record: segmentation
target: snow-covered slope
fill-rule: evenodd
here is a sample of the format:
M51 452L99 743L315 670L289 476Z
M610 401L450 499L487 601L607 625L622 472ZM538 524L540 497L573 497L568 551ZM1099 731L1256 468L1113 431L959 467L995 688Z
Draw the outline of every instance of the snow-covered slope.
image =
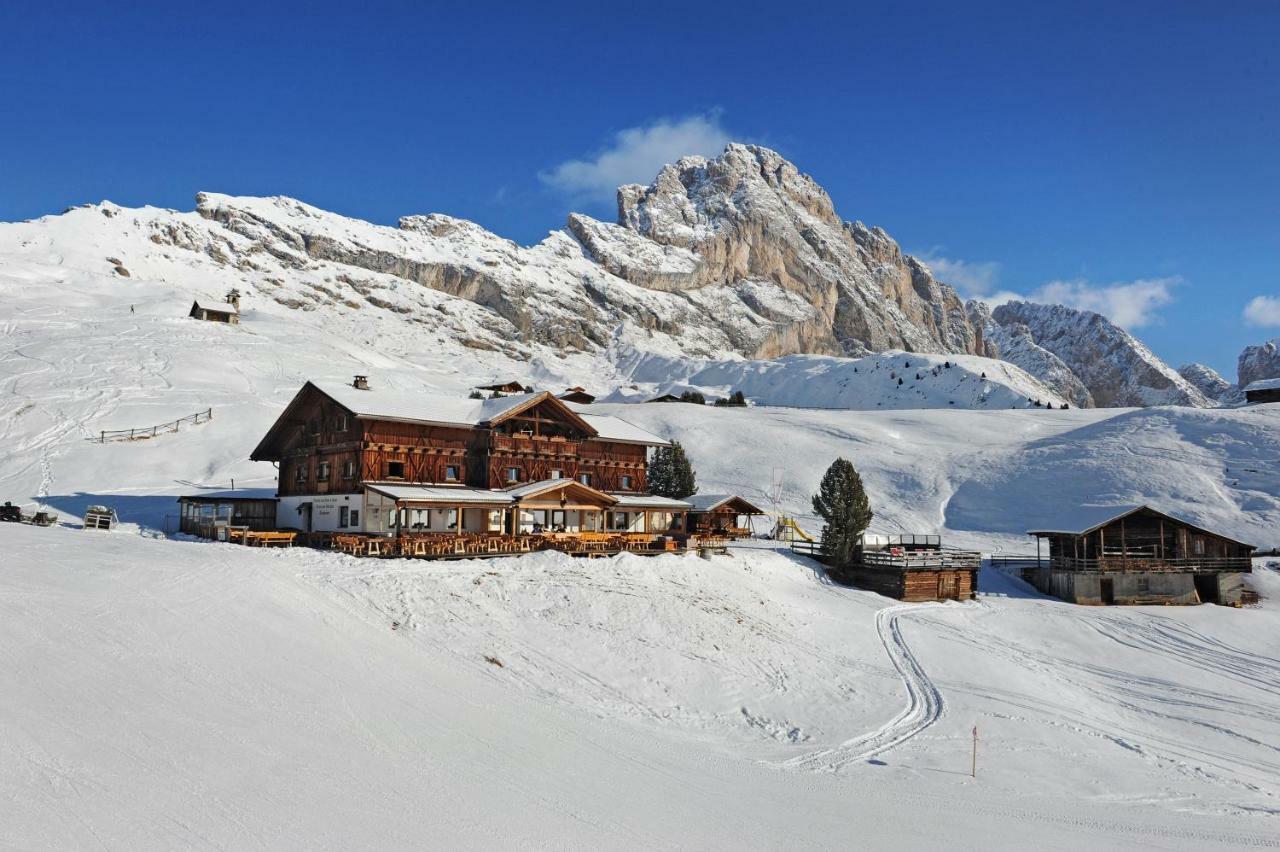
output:
M938 356L896 351L855 358L798 355L763 361L705 361L638 355L618 358L619 367L632 382L615 395L619 400L642 401L661 394L697 390L709 398L725 398L738 389L753 403L765 405L858 410L893 409L992 409L1061 406L1065 400L1013 364L974 356Z

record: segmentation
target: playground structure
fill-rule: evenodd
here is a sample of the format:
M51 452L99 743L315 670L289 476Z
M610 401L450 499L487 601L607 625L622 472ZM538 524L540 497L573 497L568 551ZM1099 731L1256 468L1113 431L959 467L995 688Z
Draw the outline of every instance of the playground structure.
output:
M814 537L801 528L793 517L779 514L771 537L778 541L793 542L802 541L811 543L815 541Z

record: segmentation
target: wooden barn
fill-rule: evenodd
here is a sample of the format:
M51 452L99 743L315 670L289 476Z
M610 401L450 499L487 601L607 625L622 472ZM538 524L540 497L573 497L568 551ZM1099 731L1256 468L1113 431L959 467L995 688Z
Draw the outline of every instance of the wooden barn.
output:
M864 534L851 564L831 571L835 579L899 600L911 602L971 599L976 593L981 556L978 552L942 549L940 536L907 534L897 535Z
M482 391L496 392L506 394L521 394L530 392L530 390L517 381L511 381L501 382L485 385L478 386L474 389Z
M1028 573L1033 584L1043 592L1073 603L1099 605L1122 604L1185 604L1214 603L1239 605L1244 591L1243 575L1252 571L1251 557L1255 547L1201 527L1146 505L1125 508L1107 507L1082 512L1079 521L1056 530L1033 530L1028 533L1036 537L1038 556L1042 540L1048 544L1047 560Z
M708 534L733 538L741 538L751 536L750 517L766 515L764 511L737 495L719 494L700 494L689 497L686 501L691 505L688 515L688 532L692 534Z
M584 388L575 386L567 389L557 397L563 401L586 405L591 404L595 401L596 397L585 390Z
M1244 393L1248 403L1259 403L1280 402L1280 378L1267 379L1255 381L1245 386Z
M205 321L218 322L233 324L238 324L240 320L238 305L228 302L217 302L205 300L195 300L189 312L189 317Z
M681 398L673 394L667 393L648 400L645 402L654 403L682 402Z
M210 492L179 497L180 515L179 526L180 532L210 538L219 538L218 528L237 527L255 531L267 531L276 529L277 499L271 489L245 489L234 491Z

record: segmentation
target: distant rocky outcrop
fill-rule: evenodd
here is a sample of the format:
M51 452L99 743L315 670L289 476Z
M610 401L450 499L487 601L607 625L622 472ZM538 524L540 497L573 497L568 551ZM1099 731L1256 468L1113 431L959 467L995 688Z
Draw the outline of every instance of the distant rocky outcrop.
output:
M1162 361L1134 336L1097 313L1059 306L1013 301L995 308L991 316L1002 326L1025 325L1037 344L1057 356L1087 387L1097 405L1102 407L1172 405L1211 407L1215 404L1198 389Z
M1225 405L1231 405L1243 401L1244 397L1238 386L1230 383L1216 371L1206 365L1197 363L1189 363L1177 369L1179 374L1209 399Z
M1094 407L1095 403L1092 393L1064 361L1052 352L1036 343L1029 327L1020 323L1001 324L996 322L988 305L979 301L970 301L967 306L968 316L977 337L978 354L988 357L1001 359L1020 367L1076 407Z
M1239 357L1237 365L1238 379L1238 387L1243 388L1253 381L1280 377L1280 337L1259 345L1246 347Z

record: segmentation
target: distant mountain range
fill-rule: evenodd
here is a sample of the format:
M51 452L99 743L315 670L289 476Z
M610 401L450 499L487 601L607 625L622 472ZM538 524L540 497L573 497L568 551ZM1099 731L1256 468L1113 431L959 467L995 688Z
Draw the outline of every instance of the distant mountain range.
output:
M1238 389L1201 364L1172 370L1135 337L1098 314L1057 306L1014 302L994 307L963 299L881 229L840 219L824 189L773 150L731 143L717 158L688 157L663 169L652 184L620 187L616 224L571 213L565 227L534 246L522 247L471 222L439 214L404 217L396 227L376 225L321 210L287 197L251 198L200 193L194 214L154 208L130 210L105 203L38 220L21 229L0 228L0 253L29 253L35 243L56 250L59 239L87 240L101 249L103 271L124 277L139 266L162 270L166 280L186 275L192 289L233 283L253 299L269 299L296 310L388 311L475 349L498 351L518 360L534 358L539 347L624 360L620 354L711 360L766 359L795 354L860 356L887 351L985 356L1014 363L1058 397L1079 406L1220 405L1238 401ZM1275 342L1242 354L1239 380L1280 375ZM138 257L136 237L145 237L148 257Z

